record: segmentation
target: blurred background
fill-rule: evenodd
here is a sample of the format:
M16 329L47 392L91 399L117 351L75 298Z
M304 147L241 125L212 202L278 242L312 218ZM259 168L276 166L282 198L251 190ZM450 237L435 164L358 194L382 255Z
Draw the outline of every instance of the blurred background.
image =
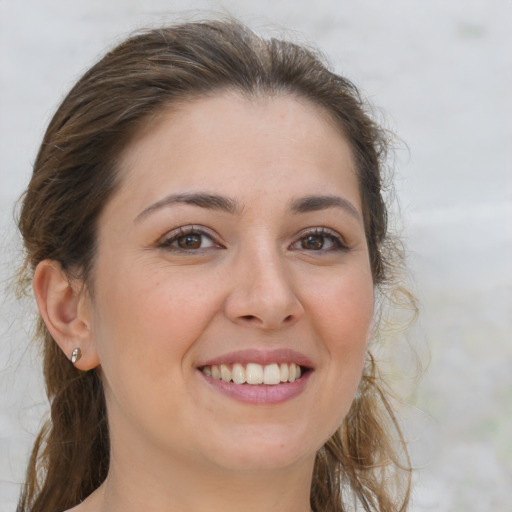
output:
M397 387L411 405L403 408L404 422L416 467L413 512L511 512L512 501L512 0L221 0L217 1L137 0L0 0L0 335L0 512L14 511L28 453L46 409L37 351L29 346L33 304L17 304L7 285L20 260L19 245L13 222L13 205L26 185L42 134L56 106L78 77L108 48L136 29L193 15L196 10L234 14L259 32L286 33L298 41L310 41L324 51L335 70L351 78L378 109L377 114L402 140L395 155L396 189L400 204L401 228L408 248L415 289L421 303L420 319L406 336L425 369L423 377L416 385L414 359L406 350L395 355L390 371Z

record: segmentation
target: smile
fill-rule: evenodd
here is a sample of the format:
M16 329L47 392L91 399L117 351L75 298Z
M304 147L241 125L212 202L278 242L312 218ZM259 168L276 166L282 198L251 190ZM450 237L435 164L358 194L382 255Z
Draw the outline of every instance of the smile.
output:
M252 362L245 365L241 363L212 365L206 365L201 368L202 373L208 377L226 382L232 382L238 385L246 384L251 385L261 385L261 384L273 386L285 383L292 383L299 379L304 371L300 366L294 363L273 363L264 365Z
M212 389L237 401L249 404L279 404L302 394L307 387L315 368L313 362L303 354L289 349L259 350L255 348L227 353L199 363L196 368L206 384Z

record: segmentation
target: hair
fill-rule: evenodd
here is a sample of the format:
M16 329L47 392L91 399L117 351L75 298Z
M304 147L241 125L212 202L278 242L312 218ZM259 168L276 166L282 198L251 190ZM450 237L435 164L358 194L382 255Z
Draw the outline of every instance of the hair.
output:
M92 285L98 219L122 178L119 161L124 149L148 121L165 110L203 96L229 90L251 97L265 95L289 95L306 100L324 110L336 123L351 147L358 178L374 285L382 297L398 289L397 270L401 268L401 246L388 234L387 209L383 194L389 135L372 119L367 105L352 82L329 70L319 53L303 46L273 38L262 38L236 20L222 19L179 24L137 33L109 52L80 79L61 103L48 127L34 165L33 175L22 199L18 222L27 256L19 274L19 287L27 286L39 261L53 259L71 276ZM46 388L51 407L51 417L36 438L18 505L18 512L53 512L74 507L102 484L109 470L109 435L105 399L98 371L79 372L66 358L39 317L36 336L42 344ZM310 501L314 512L343 512L358 503L366 511L394 512L406 510L410 492L410 465L405 442L374 359L370 353L355 400L341 426L316 454Z

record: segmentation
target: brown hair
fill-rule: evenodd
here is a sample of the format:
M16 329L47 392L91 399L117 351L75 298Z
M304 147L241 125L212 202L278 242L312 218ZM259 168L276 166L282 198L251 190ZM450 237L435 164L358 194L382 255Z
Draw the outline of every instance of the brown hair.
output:
M221 90L231 89L246 95L291 94L308 100L328 112L340 127L351 146L357 169L373 278L377 290L392 289L398 252L387 233L387 210L382 194L382 176L387 146L386 134L370 117L356 87L346 79L328 70L316 52L298 45L274 39L263 39L238 22L230 19L202 22L192 22L144 32L130 38L111 51L82 77L65 98L49 125L34 165L33 176L24 196L18 222L26 247L26 259L20 275L21 286L29 282L38 263L45 259L57 260L66 271L88 282L93 271L98 217L118 184L118 160L126 146L148 118L178 103ZM17 512L53 512L73 507L95 490L106 478L109 466L109 437L104 395L98 371L80 372L70 364L39 318L37 334L43 344L45 381L51 406L51 419L36 438ZM339 429L317 454L311 493L311 506L315 512L346 511L352 502L359 502L366 511L405 511L409 496L410 477L406 447L373 360L370 355L357 395L348 415ZM391 478L403 472L405 487L397 493ZM398 439L398 447L392 439L392 430ZM399 463L405 454L406 467Z

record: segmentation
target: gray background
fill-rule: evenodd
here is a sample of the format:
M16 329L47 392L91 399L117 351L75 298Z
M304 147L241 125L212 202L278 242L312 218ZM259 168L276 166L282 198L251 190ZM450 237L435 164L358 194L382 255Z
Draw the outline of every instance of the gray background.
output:
M354 80L385 115L386 123L405 141L396 154L397 180L404 234L422 308L420 320L407 337L426 371L418 386L414 385L414 358L402 342L387 370L398 389L414 407L404 407L403 414L415 464L422 468L415 473L414 511L460 512L509 512L512 508L512 113L512 2L508 0L307 0L223 1L219 2L156 0L0 0L0 307L0 512L13 511L29 448L46 409L37 353L29 345L33 306L16 303L7 285L20 256L12 218L13 204L27 182L41 135L60 99L84 70L132 29L176 19L175 13L195 8L231 13L259 30L292 30L295 39L314 42L325 52L336 70Z

